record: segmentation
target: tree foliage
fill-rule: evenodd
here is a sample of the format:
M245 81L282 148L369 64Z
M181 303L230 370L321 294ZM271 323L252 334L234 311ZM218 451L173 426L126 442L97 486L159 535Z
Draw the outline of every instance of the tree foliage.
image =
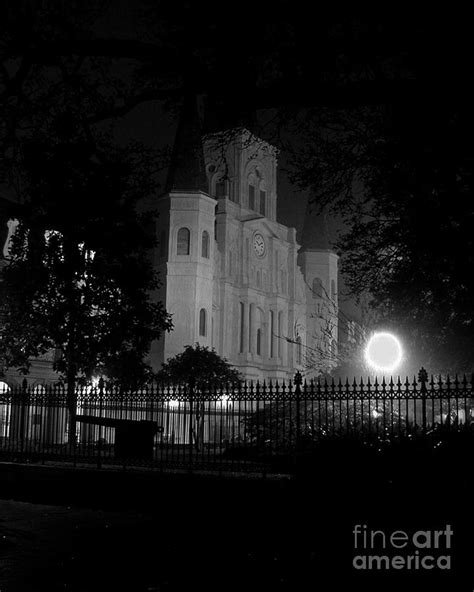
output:
M474 178L472 172L474 153L470 140L474 127L474 119L469 108L461 103L448 103L438 98L430 106L417 102L361 111L341 114L339 128L314 131L320 122L319 116L307 117L304 134L314 134L315 142L304 143L304 151L297 156L298 171L295 175L300 183L312 186L320 207L328 206L345 218L346 228L338 243L346 283L354 295L369 293L380 324L397 332L415 349L419 365L427 365L437 371L466 371L474 362L472 355L474 340L472 299L474 295L474 285L469 270L472 266L474 255L472 236Z
M171 358L169 358L158 373L157 378L163 381L181 383L193 383L198 389L205 388L210 382L214 385L219 384L233 383L241 381L242 377L239 372L228 363L226 359L218 355L215 350L197 343L193 346L189 345L185 346L184 351Z
M55 141L53 137L50 145L36 143L25 146L22 165L25 174L25 193L29 200L22 206L19 225L12 241L10 260L3 272L1 312L4 320L0 333L1 354L8 367L17 367L27 373L32 359L53 348L57 352L54 367L70 384L99 372L121 380L143 378L150 369L144 360L152 340L171 327L170 319L161 304L152 301L152 292L157 286L148 251L153 242L144 233L143 224L136 210L138 184L134 176L140 174L123 154L102 154L77 138L70 142Z

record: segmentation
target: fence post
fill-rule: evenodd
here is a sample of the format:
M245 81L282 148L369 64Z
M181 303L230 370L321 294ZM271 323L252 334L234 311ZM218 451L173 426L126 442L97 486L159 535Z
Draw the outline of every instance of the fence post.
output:
M295 389L296 409L296 451L297 455L300 451L301 439L300 410L300 405L301 391L302 377L301 372L297 371L294 378Z
M193 442L193 399L195 383L195 380L192 376L189 380L189 458L190 464L189 471L192 472L193 450L194 443Z
M99 420L98 441L98 451L97 464L97 468L100 469L102 465L102 424ZM102 419L103 409L104 380L102 376L98 381L99 393L99 418Z
M27 399L27 391L28 383L25 377L22 382L21 396L20 423L20 448L22 455L24 452L25 428L26 407Z
M426 434L426 426L427 428L426 419L426 403L427 389L426 384L428 380L428 375L426 370L422 367L418 373L418 381L421 385L420 390L422 397L422 428L423 434Z

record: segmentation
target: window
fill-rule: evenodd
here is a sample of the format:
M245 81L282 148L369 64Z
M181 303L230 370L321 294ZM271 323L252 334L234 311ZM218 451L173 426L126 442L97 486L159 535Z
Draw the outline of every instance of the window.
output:
M255 208L255 187L249 183L248 204L249 209L254 210Z
M278 356L281 357L282 353L282 346L281 348L282 340L282 313L281 310L278 314Z
M274 322L274 312L270 310L270 357L273 358L274 356L274 333L275 329Z
M239 349L240 353L243 353L244 349L244 344L243 346L244 338L244 303L240 302L240 345Z
M253 321L253 306L251 303L249 306L249 327L248 325L249 333L249 351L251 354L252 350L252 341Z
M303 364L302 363L302 341L300 336L297 336L296 341L296 363L299 365Z
M335 279L331 280L331 300L334 301L335 301L336 297L336 290Z
M202 257L209 259L209 235L207 231L203 231L202 236Z
M266 215L266 192L262 190L260 192L260 214L264 216Z
M224 180L220 179L216 182L215 191L215 196L217 199L221 199L227 197L227 182Z
M261 355L261 329L259 328L257 329L256 338L256 345L257 355Z
M177 255L190 255L190 232L188 228L180 228L178 232L177 239Z
M202 336L206 336L206 324L207 318L206 311L203 307L200 311L199 316L199 335Z
M323 286L321 278L317 277L313 279L312 288L312 292L313 298L322 298L323 296Z

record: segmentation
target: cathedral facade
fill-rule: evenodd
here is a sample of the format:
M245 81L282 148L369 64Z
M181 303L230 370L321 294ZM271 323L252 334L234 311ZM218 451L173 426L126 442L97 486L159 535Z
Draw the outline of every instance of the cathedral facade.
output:
M338 256L328 248L321 248L321 242L311 242L309 247L301 247L296 240L296 230L277 221L277 150L244 128L206 136L202 142L198 130L183 119L178 128L172 165L166 192L155 202L157 247L154 254L154 263L162 283L157 295L172 315L174 329L153 346L151 353L152 364L156 370L169 358L181 352L185 346L197 343L214 349L250 380L291 379L297 369L309 377L331 369L337 354L338 305L337 300Z

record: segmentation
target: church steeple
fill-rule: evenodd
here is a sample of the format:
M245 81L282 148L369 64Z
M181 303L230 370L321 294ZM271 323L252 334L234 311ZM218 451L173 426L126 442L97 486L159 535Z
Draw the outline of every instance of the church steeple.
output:
M323 250L332 251L329 239L328 223L326 211L319 212L317 205L308 200L305 216L301 242L303 249L314 250Z
M168 173L166 192L194 192L201 191L208 194L208 183L205 168L202 140L202 131L200 117L198 111L197 98L194 94L187 93L184 98L175 138L170 167Z

